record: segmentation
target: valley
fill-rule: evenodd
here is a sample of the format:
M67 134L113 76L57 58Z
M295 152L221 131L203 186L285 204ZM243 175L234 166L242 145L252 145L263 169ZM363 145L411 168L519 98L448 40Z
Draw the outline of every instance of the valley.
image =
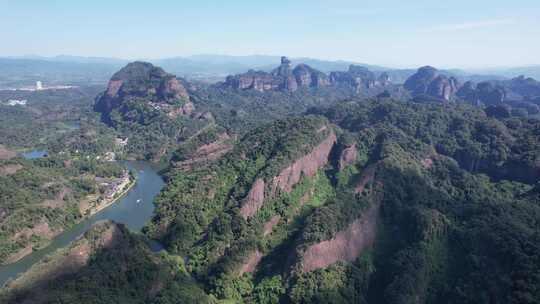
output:
M1 97L28 99L27 104L1 105L0 170L0 239L5 266L0 266L0 283L8 282L0 292L0 299L6 303L108 303L485 303L532 303L540 297L536 282L539 273L540 163L540 82L528 77L486 80L476 83L428 66L413 71L403 82L394 82L391 73L351 64L338 71L323 71L282 56L275 68L229 75L222 82L208 83L176 76L153 64L139 61L126 64L113 74L107 86L73 88L62 92L0 92ZM28 160L17 155L32 149L47 151L47 156ZM88 198L105 197L101 204L93 205ZM12 252L24 252L18 259L10 259Z

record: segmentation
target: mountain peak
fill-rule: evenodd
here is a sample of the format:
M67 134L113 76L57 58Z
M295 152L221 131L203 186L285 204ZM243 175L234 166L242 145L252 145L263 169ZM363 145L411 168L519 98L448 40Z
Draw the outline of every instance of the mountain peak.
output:
M119 80L128 81L136 79L155 77L165 77L169 75L173 77L174 76L165 72L162 68L154 66L153 64L146 62L139 61L135 61L128 64L117 72L112 76L111 80Z
M183 84L173 75L166 72L161 68L153 65L147 62L136 61L128 64L113 75L110 80L107 89L97 101L95 107L97 111L107 114L113 109L119 107L126 101L133 98L138 98L143 99L148 102L161 103L173 103L178 100L189 101L189 96Z

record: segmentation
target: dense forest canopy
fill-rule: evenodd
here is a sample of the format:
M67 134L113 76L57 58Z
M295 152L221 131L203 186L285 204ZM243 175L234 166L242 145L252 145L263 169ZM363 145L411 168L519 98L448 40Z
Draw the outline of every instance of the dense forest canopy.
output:
M118 158L144 159L162 163L166 185L155 199L154 215L141 234L128 231L124 226L108 222L99 224L74 243L37 264L36 268L56 275L41 277L31 270L2 291L0 299L12 304L26 300L43 303L121 303L538 303L540 299L540 123L535 80L522 78L465 85L445 72L425 66L403 86L391 83L388 78L358 66L326 76L308 66L292 67L285 57L281 66L269 72L247 72L217 84L191 83L144 62L132 63L114 75L108 87L94 99L85 95L72 104L48 102L17 106L0 105L3 128L2 149L15 152L0 163L0 215L1 259L30 242L41 243L38 237L13 242L13 235L44 220L52 227L67 228L83 216L77 211L82 198L101 191L95 181L124 176L119 164L103 160L111 152ZM29 161L15 156L17 152L39 146L47 149L49 157ZM63 192L64 209L51 208L42 202L56 199ZM150 240L159 242L165 249L156 253L147 246ZM63 116L58 113L63 106L72 114ZM73 267L61 272L57 266L65 264ZM76 127L65 127L69 120L77 121ZM34 133L26 131L29 126L40 129ZM83 258L72 258L76 252L83 252Z

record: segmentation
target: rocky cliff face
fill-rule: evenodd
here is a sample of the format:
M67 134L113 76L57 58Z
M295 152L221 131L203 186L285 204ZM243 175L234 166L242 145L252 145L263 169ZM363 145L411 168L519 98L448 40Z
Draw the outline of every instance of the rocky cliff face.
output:
M327 163L330 152L336 141L336 135L332 132L329 136L308 154L296 161L281 171L279 175L273 178L271 182L271 193L277 193L278 191L289 192L292 190L293 186L299 182L302 176L306 176L311 177L315 175L317 171Z
M191 153L187 152L182 153L182 159L180 160L173 159L171 162L172 166L181 170L189 171L199 166L203 166L219 159L223 156L233 148L232 141L234 139L225 132L218 135L215 141L205 144L203 144L197 147L196 150Z
M350 65L348 71L342 72L334 72L330 73L329 80L332 85L341 86L347 86L353 88L356 93L360 93L376 87L384 87L390 85L390 78L387 73L383 73L378 77L372 72L368 69L362 66Z
M240 213L245 220L252 216L262 207L264 200L264 196L265 184L263 180L260 178L255 181L250 190L244 201L240 210Z
M130 98L142 98L149 102L160 104L172 104L179 101L185 102L189 100L189 96L182 82L173 75L166 73L163 69L156 67L149 63L141 62L134 62L129 64L113 75L108 85L107 89L97 100L95 107L96 110L102 113L109 113L114 109L121 107L124 102Z
M383 89L391 85L391 81L390 77L387 73L383 73L378 76L366 68L361 66L351 65L347 71L340 71L332 72L328 75L305 64L300 64L293 68L289 59L282 57L281 61L281 65L270 72L257 71L251 70L243 74L228 76L223 84L224 87L239 90L256 90L261 92L272 91L293 92L301 88L345 87L350 88L357 94L372 92L369 90L380 88L375 94L382 92Z
M227 77L224 86L240 90L246 90L251 89L262 92L267 91L277 90L280 86L280 79L275 78L270 74L265 72L259 71L255 71L251 70L246 73L238 75L230 76Z
M327 76L323 73L310 67L310 66L303 64L298 64L292 72L295 78L298 87L321 87L329 85L329 81Z
M301 266L302 272L308 272L327 267L339 261L351 262L357 259L364 250L371 247L375 239L379 208L379 204L374 204L358 219L353 222L344 230L337 233L333 238L310 246L301 254Z
M227 77L224 86L235 89L242 90L253 89L261 92L270 91L294 92L301 87L320 87L329 85L327 75L304 64L301 64L292 69L290 60L286 57L281 57L281 65L269 73L261 71L255 71L251 70L246 73Z
M474 105L480 106L483 105L497 105L502 104L505 100L507 95L506 90L502 86L496 85L490 82L482 82L477 85L474 83L469 81L464 84L458 91L456 95L460 98Z
M501 82L501 86L512 92L518 95L522 99L532 99L536 98L540 96L540 82L530 77L520 76L510 80Z
M293 187L300 181L303 176L309 177L313 177L317 171L328 163L329 159L330 153L337 139L335 133L331 132L327 137L308 154L298 159L282 170L278 175L274 177L267 184L263 179L259 178L254 182L246 197L243 201L241 206L240 213L245 220L251 217L263 206L265 198L265 186L269 187L269 197L275 197L281 191L288 193L292 191Z
M342 170L348 166L354 163L357 159L357 154L358 152L356 148L356 145L354 143L350 145L345 147L344 148L341 153L340 156L338 167L339 170Z
M432 81L429 86L426 93L431 96L442 99L446 101L450 101L458 89L458 83L456 79L452 77L449 78L443 75L440 75Z
M426 66L419 69L415 74L408 78L404 85L405 88L410 91L413 96L427 95L447 102L451 100L458 90L459 86L457 79L440 74L438 70L430 66Z

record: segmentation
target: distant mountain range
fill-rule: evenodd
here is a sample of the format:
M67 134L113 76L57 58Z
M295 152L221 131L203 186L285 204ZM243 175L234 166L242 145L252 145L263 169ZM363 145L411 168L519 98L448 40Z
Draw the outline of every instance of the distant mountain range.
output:
M124 59L101 57L88 57L60 55L54 57L32 56L6 57L0 59L0 87L16 87L24 85L31 85L39 80L52 84L105 84L113 73L130 61ZM261 55L237 56L205 54L185 57L176 57L150 60L146 60L165 69L176 75L191 79L212 82L223 80L227 75L242 73L251 69L270 72L280 60L280 56ZM387 67L347 61L332 61L309 58L290 58L293 65L303 63L323 72L328 73L332 71L346 71L351 64L364 67L378 74L385 72L394 83L403 83L409 77L415 73L417 69L395 69ZM528 66L499 69L465 70L454 69L446 70L440 70L443 74L456 77L463 81L473 81L502 80L520 75L540 79L540 66Z

